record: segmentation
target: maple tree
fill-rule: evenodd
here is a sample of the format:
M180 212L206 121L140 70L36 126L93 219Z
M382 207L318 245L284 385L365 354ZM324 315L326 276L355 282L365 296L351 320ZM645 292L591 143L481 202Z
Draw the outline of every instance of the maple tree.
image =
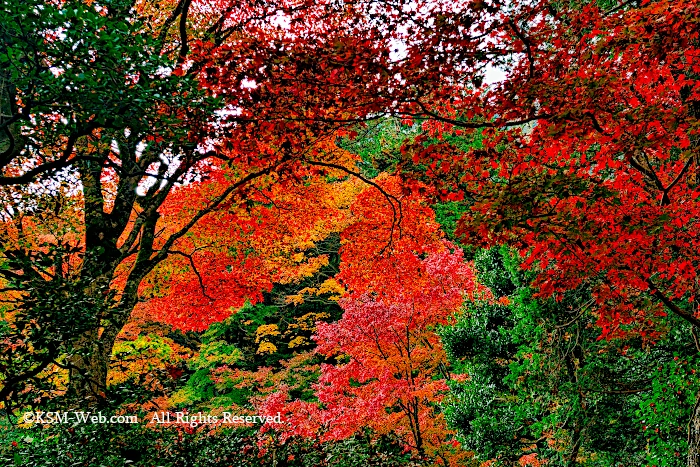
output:
M252 86L236 86L238 95L217 96L210 76L216 54L203 52L203 47L220 47L231 52L236 44L252 57L250 37L237 37L243 25L252 35L266 36L280 6L294 16L302 14L283 5L230 5L212 17L211 11L187 1L157 6L171 9L169 15L139 3L112 2L102 5L74 1L50 3L30 2L17 9L3 9L3 68L3 124L2 171L3 199L13 205L4 220L19 219L20 224L29 219L36 186L64 182L73 187L80 204L74 234L81 239L69 245L75 267L70 273L58 271L77 296L88 297L79 327L47 344L35 340L33 348L46 350L41 359L22 368L10 364L1 399L18 395L16 384L42 373L48 366L60 364L71 369L68 392L87 402L103 400L109 357L117 336L139 300L139 291L159 264L175 255L195 274L192 253L175 250L204 216L255 199L251 192L264 189L266 182L293 183L309 174L309 165L291 164L303 156L322 156L327 164L342 166L323 138L324 127L314 131L297 124L276 121L270 116L246 125L251 107L262 108L269 104L251 96ZM12 297L15 312L31 315L32 289L58 287L52 267L56 254L52 248L42 252L47 267L32 276L36 256L20 237L6 242L3 273L9 292L20 292ZM210 320L222 319L227 306L241 302L244 296L259 294L260 283L232 291L233 280L214 291L228 295ZM196 209L181 209L179 222L167 214L179 184L199 181L204 188L179 205ZM23 329L10 330L5 343L11 348L23 339ZM201 264L225 258L209 251L198 253ZM55 312L42 326L54 329L62 318ZM244 266L253 271L260 258L252 258ZM240 63L257 69L256 60L245 59ZM249 109L242 116L232 109ZM229 263L246 259L230 256ZM81 302L73 297L74 309ZM201 294L192 303L201 304ZM221 183L206 183L213 178Z
M247 301L253 303L262 301L263 293L271 290L273 284L284 284L310 277L329 262L329 254L313 254L316 244L326 239L330 233L339 231L348 216L344 211L344 205L360 187L356 180L350 180L337 184L330 184L320 176L309 176L297 183L287 183L268 186L252 185L244 206L240 208L225 206L205 218L203 222L191 228L187 236L173 245L174 254L146 277L141 287L145 296L150 293L150 299L139 307L155 319L168 323L180 329L201 331L214 322L221 321ZM211 189L216 183L210 182L206 185L194 184L178 189L173 200L164 206L162 213L165 228L174 228L189 216L182 214L196 204L198 192ZM161 277L169 277L164 285Z
M450 104L433 109L435 120L424 124L425 133L404 145L405 170L431 182L445 200L463 201L468 207L457 232L467 243L489 246L508 242L523 254L526 265L540 265L536 286L543 296L559 296L580 286L589 286L595 300L596 323L608 339L634 334L656 341L663 333L662 316L670 311L690 324L689 332L695 334L700 323L697 316L698 238L695 225L698 216L697 163L698 125L698 2L647 1L637 4L577 3L566 6L547 2L479 2L500 30L489 39L518 50L519 57L512 57L504 79L490 87L452 93ZM698 427L700 404L696 404L691 424L688 466L700 463ZM466 149L439 138L456 133L480 135L478 146ZM456 38L446 30L460 24L449 17L443 21L443 45Z
M174 3L107 2L103 5L79 1L29 2L16 9L3 9L3 73L2 174L0 180L7 198L34 196L30 187L62 180L74 187L82 201L79 253L80 268L70 280L80 293L92 299L90 326L51 350L36 367L6 380L3 397L15 392L10 383L36 375L66 352L72 356L61 364L70 366L70 391L83 400L102 399L109 355L117 336L138 302L138 291L157 266L175 254L186 264L192 256L173 247L210 213L248 198L250 182L297 180L312 172L327 172L333 169L354 173L352 167L328 153L328 142L350 123L375 116L379 103L368 105L369 90L361 77L379 70L376 64L366 69L353 51L343 46L350 11L333 3L224 3L213 9L203 3L184 0ZM178 196L173 189L179 184L219 177L223 183L213 184L187 220L164 227L168 200ZM4 270L12 288L28 290L25 273L16 261ZM383 38L372 48L367 40L352 45L368 59L389 43ZM335 71L309 63L313 50L326 55L325 62ZM357 6L355 27L375 29ZM30 255L26 249L9 245L27 268ZM29 295L25 292L16 306L26 310ZM27 209L24 201L15 205L14 211ZM347 89L326 94L335 85Z
M344 437L365 425L381 433L393 432L406 437L409 446L421 456L427 455L431 458L442 458L445 465L458 461L449 450L449 432L445 430L443 418L432 405L441 400L441 392L445 390L445 358L432 326L444 321L446 317L460 307L465 291L471 288L469 270L463 265L461 254L429 253L422 266L430 279L421 278L417 267L411 278L412 285L422 284L420 289L408 290L394 285L396 295L374 298L371 291L343 300L344 316L338 322L320 326L317 335L318 351L328 356L338 355L347 356L350 360L344 364L323 367L317 391L319 400L324 406L324 412L321 416L331 427L330 437ZM384 407L397 407L397 412L387 414Z
M68 392L87 402L103 399L109 358L117 337L145 292L172 309L162 317L182 327L199 329L228 315L231 308L271 287L270 270L290 278L310 264L292 266L305 241L290 249L251 235L256 254L227 250L244 238L225 224L236 221L257 230L256 216L270 209L262 198L296 188L317 177L352 175L380 190L371 203L356 205L362 220L345 233L364 240L342 246L348 258L344 287L353 294L365 280L376 282L374 302L386 304L393 291L376 264L391 268L391 261L416 265L435 243L398 200L404 191L431 193L465 208L456 234L467 243L489 246L508 242L540 273L535 286L542 295L560 296L577 287L587 286L595 300L596 323L608 339L637 335L654 341L663 337L664 314L670 310L697 331L698 205L699 26L697 1L586 2L469 0L317 1L126 2L31 1L16 5L4 1L0 19L0 183L3 202L12 207L3 214L2 293L11 302L1 336L4 354L2 400L31 398L28 389L55 366L69 373ZM334 149L337 137L358 137L355 124L389 115L421 121L423 132L404 138L400 153L375 161L425 183L392 179L401 188L383 188ZM700 464L700 398L690 425L689 466ZM44 234L42 215L58 225L69 215L72 235ZM485 73L496 66L506 70L500 83L484 84ZM270 351L275 329L263 328L257 342ZM207 225L225 229L227 239L209 244L217 235ZM292 215L286 218L293 236L302 234ZM157 281L158 272L172 279L170 290ZM196 307L213 303L211 314L194 312ZM172 290L188 303L173 307ZM225 270L238 280L227 283L225 274L200 274ZM259 277L241 277L241 270L260 272ZM310 224L326 219L319 209Z
M393 433L402 437L406 447L418 456L445 465L456 465L468 458L468 453L450 444L450 432L436 406L446 392L445 378L449 377L445 356L434 328L461 307L463 300L478 292L472 269L455 246L444 240L432 213L420 195L399 195L399 179L380 176L374 180L400 202L404 221L398 226L392 225L393 207L375 188L369 188L359 194L350 208L354 218L341 233L340 268L336 278L346 291L339 303L343 310L343 318L331 323L319 323L314 338L317 345L315 352L338 364L321 364L318 382L313 385L316 400L293 399L288 401L291 387L283 383L261 403L262 410L271 413L287 413L289 426L284 436L299 435L308 437L319 431L323 433L321 440L341 440L369 428L377 436ZM392 230L401 228L401 236Z

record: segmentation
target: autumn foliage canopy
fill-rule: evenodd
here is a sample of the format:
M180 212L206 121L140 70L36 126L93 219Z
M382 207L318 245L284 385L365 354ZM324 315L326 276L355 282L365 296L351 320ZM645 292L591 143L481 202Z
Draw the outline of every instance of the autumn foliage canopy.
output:
M293 439L313 439L315 449L366 436L369 449L385 441L406 451L411 461L460 466L479 458L457 442L470 436L447 422L443 408L457 384L477 376L453 372L439 336L459 315L478 323L478 313L464 310L469 302L493 311L529 309L530 301L581 304L571 325L585 315L599 340L640 342L643 349L689 328L694 338L699 327L700 217L700 6L696 0L562 2L550 0L320 0L6 1L0 13L0 292L0 403L6 412L42 404L143 407L209 404L227 397L226 404L285 416L283 426L256 433L261 458ZM516 285L533 296L511 305L516 294L483 285L472 261L478 248L509 247L530 282ZM513 457L522 465L540 465L539 442L576 464L582 445L580 429L568 439L548 432ZM700 404L691 415L688 465L700 466ZM127 383L161 392L149 401L113 394ZM491 364L512 370L523 354L508 346ZM554 333L539 349L572 339L572 333ZM569 377L585 366L578 356L568 364ZM525 332L503 321L503 332Z

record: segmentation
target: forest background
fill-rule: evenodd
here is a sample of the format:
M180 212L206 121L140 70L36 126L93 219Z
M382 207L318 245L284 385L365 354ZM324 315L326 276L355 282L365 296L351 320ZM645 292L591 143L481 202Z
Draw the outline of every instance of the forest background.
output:
M3 0L0 15L0 367L1 465L285 466L426 465L461 466L700 466L700 402L697 292L699 259L700 8L697 1L462 1L284 0L76 1ZM281 424L146 424L163 411L193 414L280 415ZM75 411L140 416L137 424L28 423L23 413ZM503 73L496 83L484 79L495 69Z

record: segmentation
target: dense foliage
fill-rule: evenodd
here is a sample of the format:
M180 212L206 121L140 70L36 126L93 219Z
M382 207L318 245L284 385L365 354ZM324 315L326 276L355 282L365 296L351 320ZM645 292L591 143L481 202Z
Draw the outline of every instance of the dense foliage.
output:
M0 0L0 410L7 420L0 435L0 459L7 465L200 465L347 466L358 465L527 466L700 466L700 384L695 377L699 361L700 213L700 4L695 0L587 1L501 0ZM44 423L25 414L65 410L141 417L136 424ZM161 413L216 416L232 413L245 418L238 424L154 422Z
M485 459L497 459L496 465L511 465L521 458L558 465L624 466L631 465L684 465L686 461L680 454L687 451L686 421L690 418L699 384L693 376L698 367L697 348L685 324L673 315L661 319L658 326L671 330L654 344L639 338L600 340L600 330L588 310L593 304L590 291L582 288L569 293L560 301L533 297L532 281L535 274L520 269L514 252L504 248L479 251L476 261L481 281L508 299L500 303L476 302L469 305L452 326L445 327L441 332L446 351L457 372L466 376L451 383L452 398L446 405L447 418L458 430L465 444Z

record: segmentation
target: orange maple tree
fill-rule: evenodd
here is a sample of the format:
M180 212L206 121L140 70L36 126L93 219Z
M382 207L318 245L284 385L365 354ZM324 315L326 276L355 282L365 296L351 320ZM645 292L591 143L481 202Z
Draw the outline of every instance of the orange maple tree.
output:
M464 261L461 250L444 240L431 210L419 195L402 195L398 178L377 178L380 189L371 186L360 194L350 208L355 216L342 233L340 273L336 277L347 292L339 302L344 312L340 321L320 324L314 338L317 344L316 352L340 363L321 365L319 381L314 386L318 403L289 400L286 386L262 401L261 410L271 413L285 412L289 424L285 436L293 434L314 437L320 432L322 440L343 439L368 428L378 435L393 433L402 437L407 450L443 465L457 465L469 455L452 444L452 434L437 406L447 389L445 381L450 375L435 327L447 322L448 317L460 309L464 300L476 294L485 295L486 291L477 286L472 265ZM390 220L399 205L404 221L394 226Z

